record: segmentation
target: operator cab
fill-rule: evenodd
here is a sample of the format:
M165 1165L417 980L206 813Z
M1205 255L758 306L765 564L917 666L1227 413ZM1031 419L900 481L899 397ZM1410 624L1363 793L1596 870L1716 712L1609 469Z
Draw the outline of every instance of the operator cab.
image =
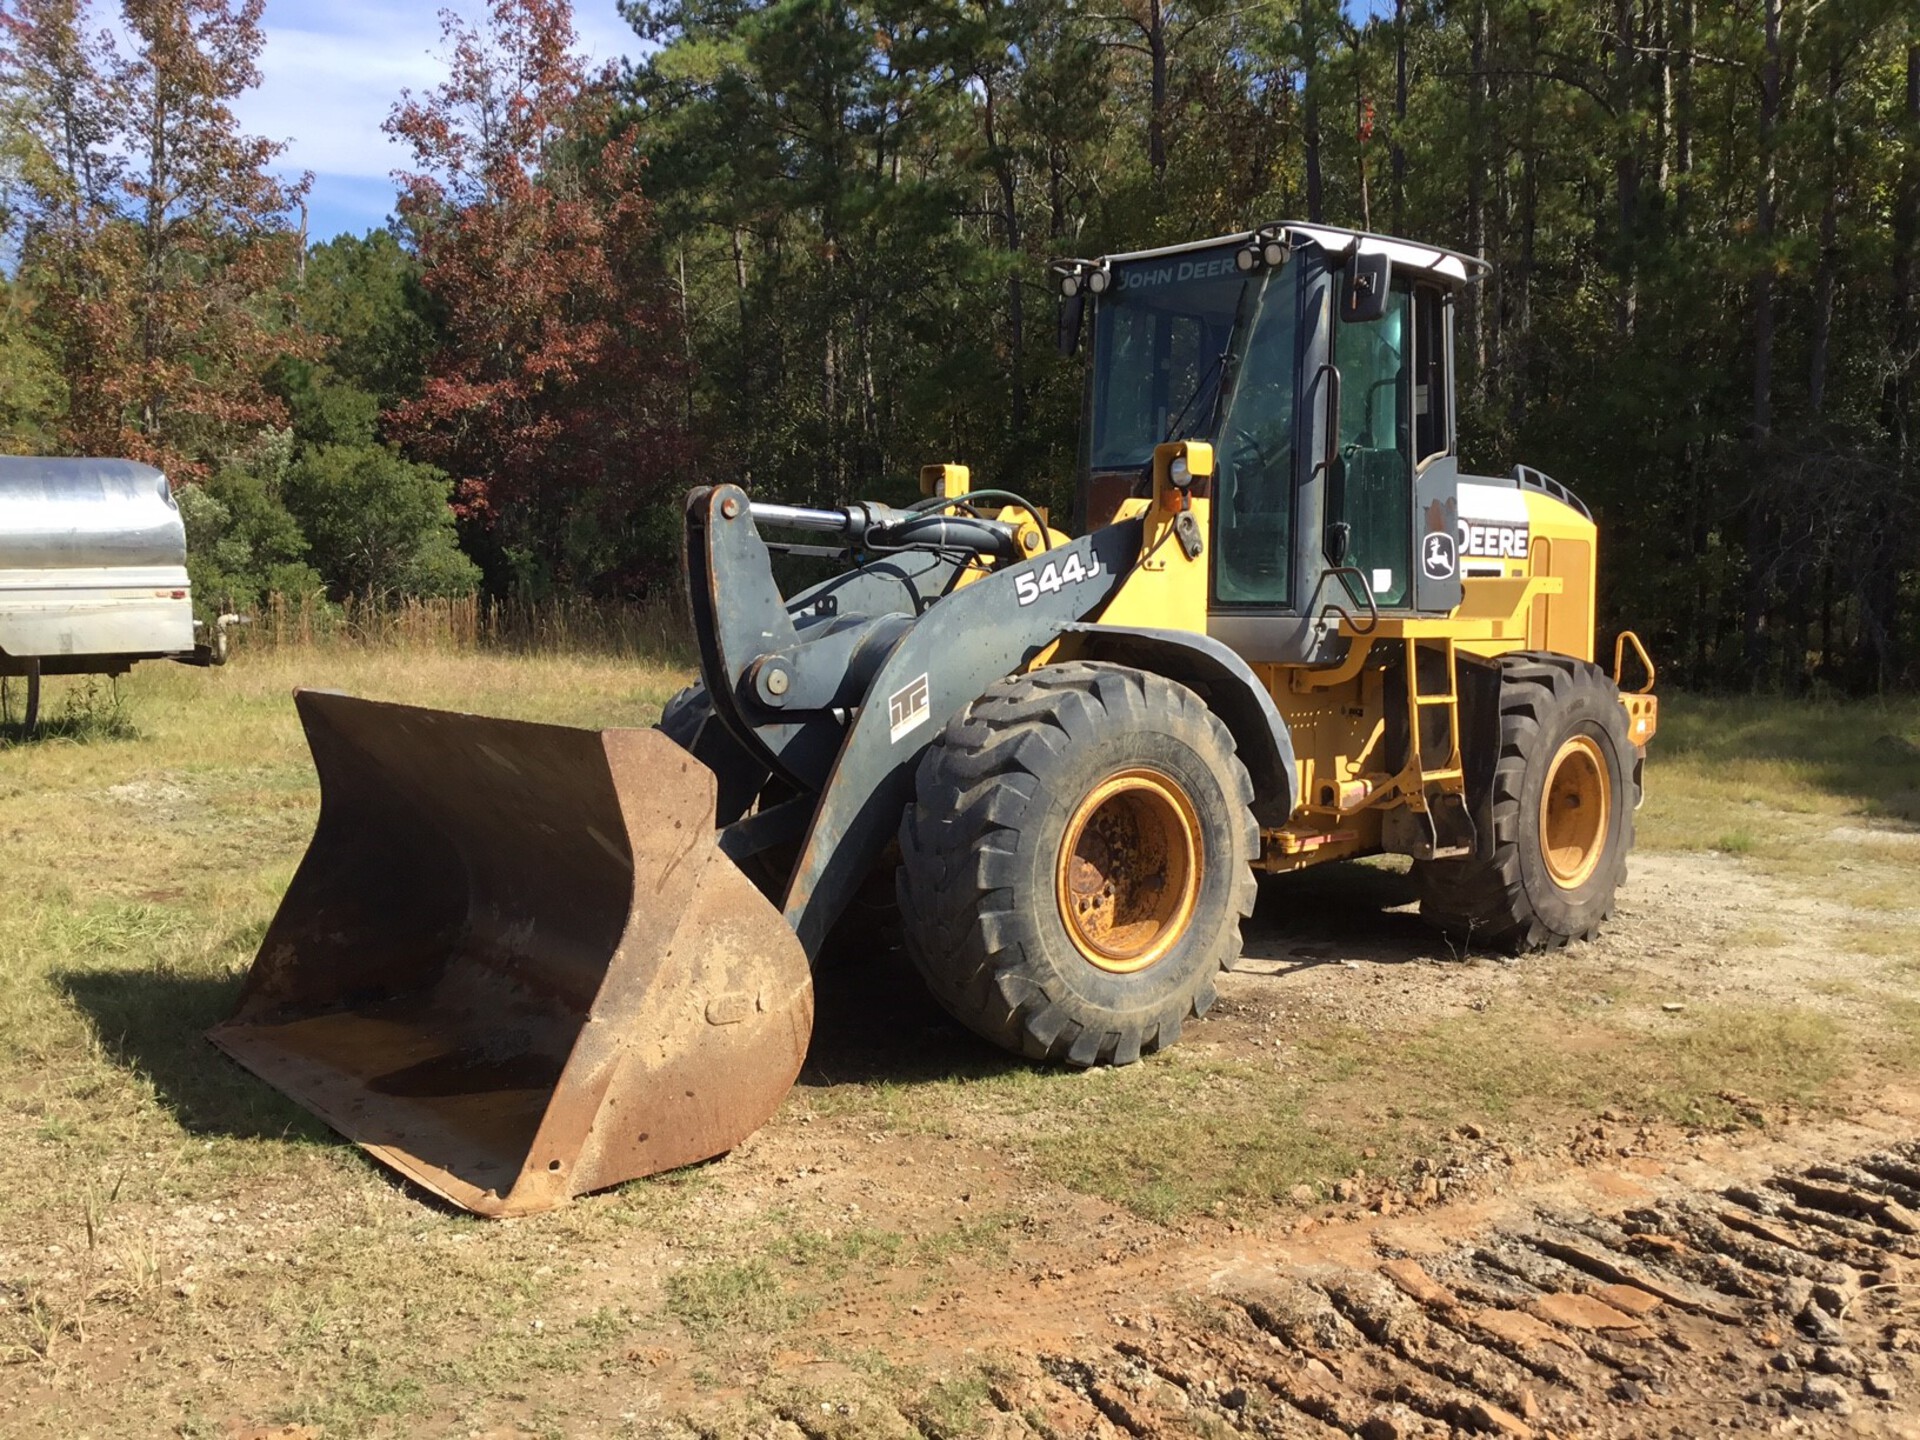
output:
M1155 445L1172 440L1203 440L1214 446L1208 631L1252 661L1309 662L1328 656L1342 615L1450 613L1460 602L1452 364L1452 316L1455 295L1485 266L1474 258L1424 245L1336 228L1284 223L1220 239L1055 265L1063 296L1062 347L1074 349L1091 299L1091 352L1080 455L1078 507L1087 530L1106 524L1127 498L1146 494Z

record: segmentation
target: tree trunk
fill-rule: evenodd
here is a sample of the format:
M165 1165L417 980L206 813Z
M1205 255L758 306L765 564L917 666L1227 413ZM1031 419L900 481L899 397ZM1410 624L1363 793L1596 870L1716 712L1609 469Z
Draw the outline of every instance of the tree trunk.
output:
M1150 62L1150 107L1148 121L1148 144L1149 160L1156 188L1164 182L1167 161L1166 148L1166 120L1169 59L1165 11L1161 0L1149 0L1146 36Z
M1478 0L1474 7L1470 83L1468 99L1467 224L1467 250L1484 261L1487 250L1485 177L1487 154L1485 138L1489 94L1486 70L1486 54L1489 38L1489 0ZM1468 288L1469 349L1475 363L1471 394L1476 400L1485 398L1488 354L1486 307L1482 286Z
M1827 172L1819 234L1820 243L1809 361L1809 410L1817 420L1823 413L1825 404L1832 323L1840 257L1837 236L1839 195L1842 179L1837 107L1842 87L1843 72L1842 59L1837 46L1829 57L1825 111L1822 123L1826 132Z
M1781 110L1781 0L1762 0L1765 54L1761 78L1760 169L1756 200L1756 247L1761 259L1752 294L1753 374L1750 429L1754 461L1746 531L1748 574L1743 628L1748 682L1756 687L1764 681L1768 657L1766 626L1772 561L1771 520L1767 496L1771 463L1773 350L1775 336L1773 250L1775 231L1776 146Z
M1893 221L1892 297L1892 366L1887 398L1888 427L1901 470L1907 473L1916 460L1912 434L1915 367L1920 359L1920 311L1915 290L1920 289L1920 39L1907 46L1903 153Z
M981 76L984 98L982 114L986 141L997 185L1002 246L1011 261L1007 281L1007 301L1010 385L1009 424L1012 438L1023 435L1027 422L1027 393L1025 380L1023 291L1017 262L1023 248L1014 157L999 144L995 90L990 79Z
M1615 134L1616 283L1615 326L1620 335L1632 335L1637 312L1636 254L1639 202L1640 170L1634 132L1637 68L1635 57L1633 0L1615 0L1614 21L1615 31L1613 93Z
M1317 19L1313 9L1319 0L1301 0L1302 59L1304 68L1304 111L1303 122L1308 219L1310 223L1325 223L1321 148L1322 140L1318 92L1319 46Z
M1679 0L1679 30L1672 42L1680 51L1679 71L1675 79L1674 141L1674 167L1677 177L1675 231L1684 235L1688 226L1692 194L1694 108L1692 47L1694 43L1694 17L1693 0Z
M1392 187L1391 202L1393 232L1397 235L1405 233L1405 194L1406 154L1403 135L1408 106L1408 80L1406 0L1395 0L1394 24L1396 42L1394 128L1391 152Z
M1660 0L1653 16L1653 46L1659 56L1659 82L1656 94L1656 125L1655 144L1657 193L1664 199L1670 186L1674 93L1673 44L1670 17L1671 0Z
M1884 535L1884 560L1868 574L1861 630L1876 690L1906 681L1900 622L1903 572L1911 568L1916 455L1913 439L1916 365L1920 363L1920 307L1915 289L1920 285L1920 37L1907 43L1902 157L1893 228L1893 367L1888 408L1900 487L1896 494L1879 493L1872 509L1875 533Z
M1367 131L1366 100L1361 49L1362 34L1357 30L1352 33L1351 62L1353 66L1355 119L1355 137L1362 230L1371 231L1370 206L1367 166Z

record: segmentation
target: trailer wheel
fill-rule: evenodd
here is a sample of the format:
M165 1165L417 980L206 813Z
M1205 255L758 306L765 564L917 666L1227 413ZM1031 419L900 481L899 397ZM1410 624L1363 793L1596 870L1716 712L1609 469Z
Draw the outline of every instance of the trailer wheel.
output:
M35 656L24 661L25 699L21 729L23 738L32 739L37 733L41 703L41 660ZM10 715L10 704L6 707Z
M1473 944L1513 951L1559 948L1576 939L1591 939L1613 912L1633 840L1634 753L1617 689L1598 667L1563 655L1523 654L1502 658L1501 749L1493 771L1491 857L1415 863L1423 918L1445 932Z
M1239 956L1241 919L1251 913L1256 893L1251 867L1259 844L1251 781L1226 728L1192 690L1155 674L1117 665L1072 662L1000 681L946 726L919 762L915 799L902 820L897 888L907 950L938 1001L965 1026L1008 1050L1080 1066L1127 1063L1176 1041L1186 1018L1204 1014L1215 998L1214 974Z

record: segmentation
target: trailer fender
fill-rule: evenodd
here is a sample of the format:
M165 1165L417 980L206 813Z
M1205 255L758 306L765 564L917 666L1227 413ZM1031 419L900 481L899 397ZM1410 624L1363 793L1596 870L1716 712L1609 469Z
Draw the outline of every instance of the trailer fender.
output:
M1206 635L1174 630L1075 623L1064 626L1062 658L1106 661L1156 673L1193 689L1227 726L1255 787L1254 815L1265 828L1279 827L1289 822L1297 801L1297 770L1290 732L1269 691L1243 659L1222 642Z

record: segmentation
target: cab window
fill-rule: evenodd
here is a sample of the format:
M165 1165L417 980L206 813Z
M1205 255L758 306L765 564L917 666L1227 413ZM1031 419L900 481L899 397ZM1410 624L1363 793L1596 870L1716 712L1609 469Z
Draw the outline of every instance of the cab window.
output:
M1335 326L1334 358L1341 374L1338 459L1333 489L1333 519L1348 526L1348 563L1358 569L1381 609L1407 605L1411 582L1413 434L1410 354L1412 295L1396 284L1382 318L1367 323L1340 323Z

